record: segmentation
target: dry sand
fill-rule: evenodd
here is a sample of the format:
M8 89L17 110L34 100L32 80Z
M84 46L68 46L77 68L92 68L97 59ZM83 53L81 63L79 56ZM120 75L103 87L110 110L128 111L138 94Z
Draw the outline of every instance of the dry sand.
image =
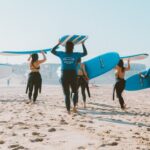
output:
M83 149L92 150L137 150L150 150L150 89L136 92L125 92L124 95L128 109L126 111L122 111L119 106L118 100L112 101L112 87L108 86L91 87L91 98L87 100L87 109L83 109L82 104L82 98L80 95L79 104L79 109L77 114L68 115L64 106L63 94L60 86L44 86L41 94L38 98L37 104L32 105L26 104L27 96L24 92L26 87L1 87L0 100L0 149L3 150L41 150L85 150Z

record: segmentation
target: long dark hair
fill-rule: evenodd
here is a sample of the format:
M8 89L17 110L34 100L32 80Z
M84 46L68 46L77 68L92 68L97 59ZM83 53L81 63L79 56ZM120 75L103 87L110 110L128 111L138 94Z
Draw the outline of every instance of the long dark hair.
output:
M33 54L31 55L32 59L31 64L32 64L37 61L39 57L38 58L38 54Z
M72 42L68 41L66 44L65 49L66 47L66 53L72 53L74 48L74 44Z
M121 69L122 72L126 71L125 70L124 63L122 59L121 58L118 64L118 65Z

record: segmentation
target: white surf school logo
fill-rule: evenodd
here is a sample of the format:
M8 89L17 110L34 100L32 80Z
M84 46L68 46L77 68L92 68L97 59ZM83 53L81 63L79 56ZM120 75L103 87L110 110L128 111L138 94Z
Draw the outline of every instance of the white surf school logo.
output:
M75 62L75 58L69 57L65 57L64 59L63 57L63 62L66 64L73 64Z

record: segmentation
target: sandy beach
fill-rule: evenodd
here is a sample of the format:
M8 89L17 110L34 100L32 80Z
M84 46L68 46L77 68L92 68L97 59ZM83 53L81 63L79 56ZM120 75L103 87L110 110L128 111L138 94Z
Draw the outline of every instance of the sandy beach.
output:
M121 110L117 99L112 100L112 86L98 86L100 87L92 86L91 89L91 93L92 97L87 99L87 107L85 110L82 105L82 98L80 94L78 113L74 114L68 115L66 111L62 90L60 86L43 86L42 92L39 96L36 104L26 104L27 100L27 96L25 93L25 86L20 86L16 87L13 86L9 87L1 87L0 102L0 149L3 150L41 150L137 150L150 150L150 89L136 92L124 92L125 101L127 105L127 110L125 111Z

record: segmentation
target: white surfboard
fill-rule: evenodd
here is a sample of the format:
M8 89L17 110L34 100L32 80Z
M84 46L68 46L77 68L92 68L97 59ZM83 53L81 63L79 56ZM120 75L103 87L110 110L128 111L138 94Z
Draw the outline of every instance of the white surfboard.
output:
M136 55L124 56L120 58L126 61L129 59L129 60L133 61L137 60L141 60L146 59L149 55L145 53L141 53L143 54L136 54Z
M62 37L59 39L59 40L62 46L65 46L66 44L66 42L70 41L71 42L75 45L81 44L83 42L88 39L88 36L82 35L66 35Z

